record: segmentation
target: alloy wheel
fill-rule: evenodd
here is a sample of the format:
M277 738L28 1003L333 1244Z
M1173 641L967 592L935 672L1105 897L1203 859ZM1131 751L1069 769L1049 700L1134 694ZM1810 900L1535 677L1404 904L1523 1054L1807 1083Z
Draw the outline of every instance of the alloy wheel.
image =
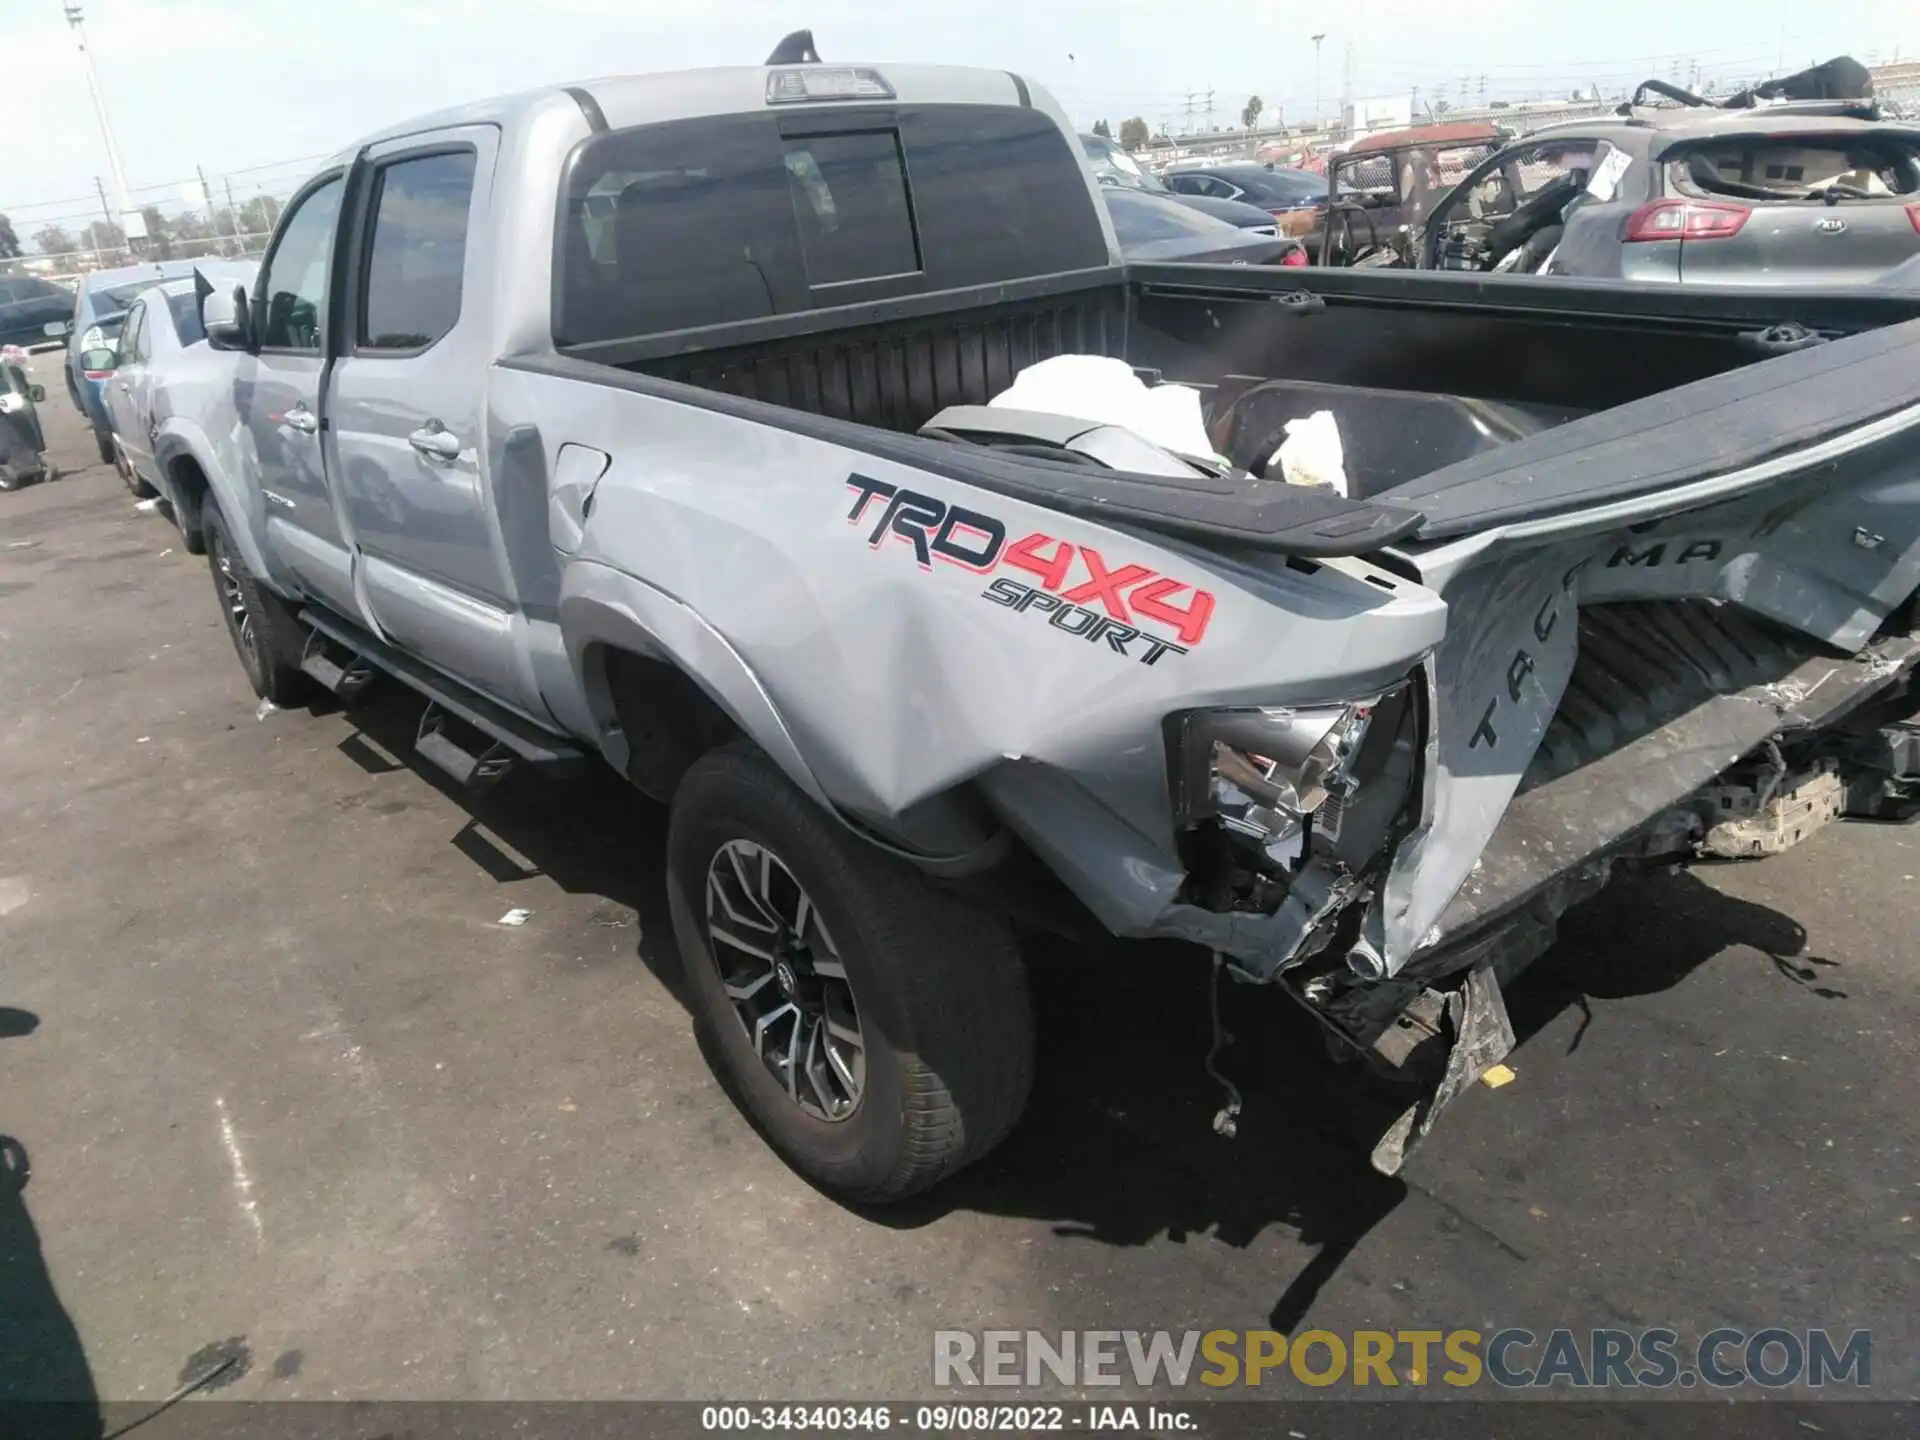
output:
M725 994L755 1051L795 1104L816 1119L837 1123L854 1114L865 1088L866 1050L857 1007L842 958L811 899L787 867L771 850L755 842L737 838L722 845L709 862L705 888L705 915L709 945Z
M245 593L238 567L222 536L216 540L213 547L216 581L227 625L243 655L256 660L254 618Z

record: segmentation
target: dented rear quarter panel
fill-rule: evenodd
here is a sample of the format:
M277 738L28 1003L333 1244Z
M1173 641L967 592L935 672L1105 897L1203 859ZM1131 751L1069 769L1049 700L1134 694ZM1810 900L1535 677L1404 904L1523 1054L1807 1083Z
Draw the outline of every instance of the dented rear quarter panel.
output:
M1354 561L1290 566L1279 556L1240 560L1142 531L1098 524L790 430L644 394L523 371L497 371L494 404L498 424L537 423L544 434L602 449L615 458L595 488L577 554L559 578L561 628L595 571L615 571L685 607L738 655L804 762L808 786L883 832L904 810L1004 766L1038 764L1069 779L1116 826L1175 864L1161 722L1170 712L1209 705L1279 705L1345 698L1403 679L1443 634L1443 605L1424 588ZM951 512L944 548L939 524L915 517Z

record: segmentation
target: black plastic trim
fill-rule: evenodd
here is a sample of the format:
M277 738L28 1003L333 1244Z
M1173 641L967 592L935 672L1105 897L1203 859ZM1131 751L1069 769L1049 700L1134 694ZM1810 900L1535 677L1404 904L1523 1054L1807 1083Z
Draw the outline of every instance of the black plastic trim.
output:
M565 93L574 100L582 112L591 130L595 133L605 132L610 128L603 110L595 98L584 87L566 87Z
M1022 76L1013 72L1007 72L1015 87L1020 107L1024 109L1033 109L1031 92L1029 86Z
M1129 524L1152 531L1254 549L1312 557L1366 554L1412 535L1423 521L1418 512L1344 499L1307 488L1251 478L1166 477L1091 470L1069 462L1012 459L988 451L800 411L560 355L532 355L501 360L499 367L632 392L780 429L1106 524Z

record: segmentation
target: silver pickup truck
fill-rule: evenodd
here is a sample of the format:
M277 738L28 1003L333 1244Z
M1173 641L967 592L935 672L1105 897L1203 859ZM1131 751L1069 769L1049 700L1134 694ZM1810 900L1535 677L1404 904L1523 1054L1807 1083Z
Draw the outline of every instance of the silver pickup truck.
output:
M289 203L253 289L203 286L207 335L231 366L231 409L157 455L256 691L281 704L391 676L423 697L418 758L476 786L517 765L561 773L603 763L670 810L669 902L697 1013L732 1091L793 1166L839 1196L884 1201L924 1189L991 1148L1022 1111L1035 1047L1013 917L1194 943L1193 984L1280 984L1407 1100L1372 1159L1391 1172L1449 1099L1512 1046L1501 986L1551 944L1557 918L1619 865L1771 853L1841 815L1904 816L1917 796L1915 593L1920 557L1920 299L1900 293L1697 291L1467 276L1125 265L1062 110L1029 80L975 69L794 64L595 81L418 119L345 150ZM987 406L1028 364L1069 352L1124 360L1140 377L1198 388L1214 456L1173 455L1121 427ZM1288 420L1326 409L1346 438L1347 497L1265 473Z

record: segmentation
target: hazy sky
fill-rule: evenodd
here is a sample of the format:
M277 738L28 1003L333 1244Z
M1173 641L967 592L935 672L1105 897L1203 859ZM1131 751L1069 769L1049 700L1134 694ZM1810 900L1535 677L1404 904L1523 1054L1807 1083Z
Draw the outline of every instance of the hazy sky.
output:
M1329 111L1341 91L1347 45L1354 45L1357 94L1457 94L1463 76L1494 99L1626 83L1697 60L1706 74L1755 77L1845 51L1867 61L1920 57L1920 0L1478 0L1473 5L1414 0L1350 0L1335 6L1277 0L912 0L891 4L834 0L313 0L80 0L135 203L181 208L180 183L203 165L218 191L229 174L238 200L260 188L284 194L310 161L387 122L463 100L593 75L760 61L786 30L810 26L827 60L929 60L1020 70L1050 87L1082 126L1135 113L1179 128L1187 91L1214 87L1216 123L1232 123L1252 92L1300 119L1312 110L1316 86L1312 30L1324 29L1319 87ZM0 204L25 240L51 219L75 228L98 216L92 179L110 175L61 0L0 0L0 53L6 57L12 138L0 160Z

